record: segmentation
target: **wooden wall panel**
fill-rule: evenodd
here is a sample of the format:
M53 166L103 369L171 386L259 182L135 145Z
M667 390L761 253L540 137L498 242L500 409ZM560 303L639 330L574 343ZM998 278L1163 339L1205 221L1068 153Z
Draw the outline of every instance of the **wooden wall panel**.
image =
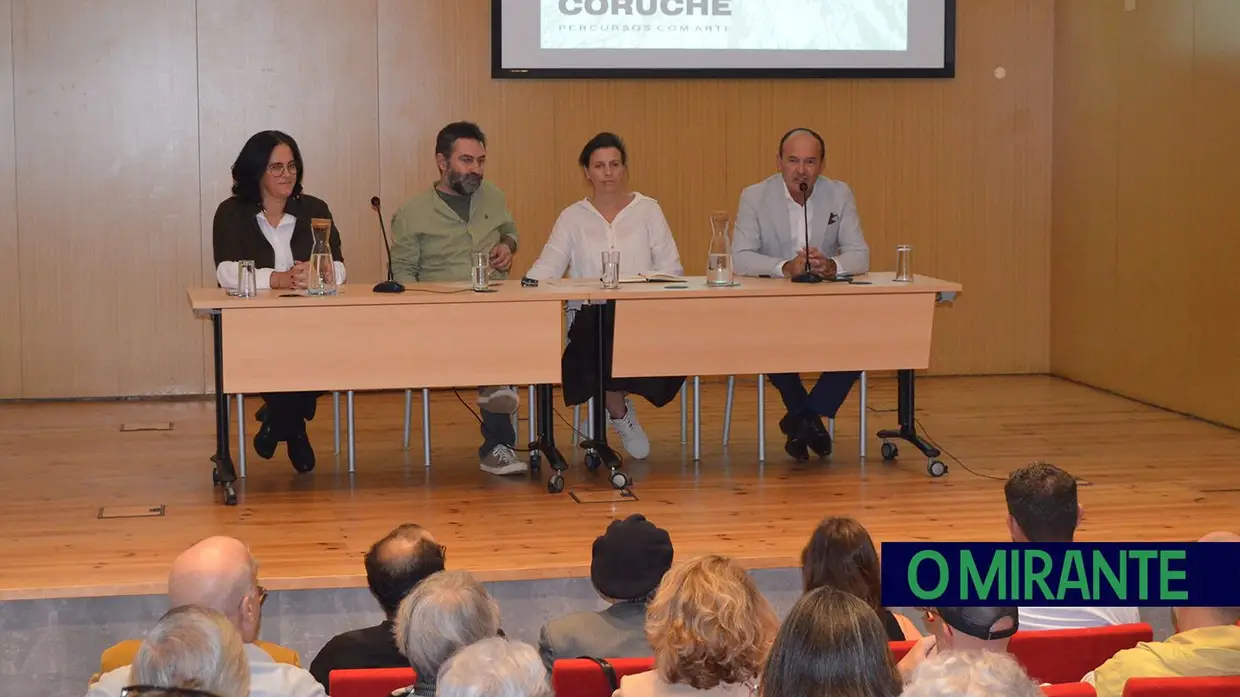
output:
M1057 373L1165 407L1240 427L1240 378L1234 348L1240 336L1232 309L1219 300L1234 297L1229 272L1239 252L1240 217L1234 207L1234 182L1240 179L1240 141L1234 125L1240 117L1240 42L1233 28L1240 22L1240 6L1226 0L1140 0L1130 12L1118 1L1101 3L1059 2L1055 76L1056 108L1052 368Z
M185 286L201 283L196 58L194 0L15 0L13 7L17 188L22 310L23 395L27 397L80 397L197 391L202 375L201 335L186 309Z
M405 200L431 186L438 176L434 151L435 136L445 124L460 120L475 121L488 138L486 178L503 188L518 228L521 246L514 261L514 273L520 274L531 265L547 238L556 215L556 163L553 158L554 113L550 85L531 81L491 81L490 76L490 0L465 0L447 3L412 0L380 0L378 29L381 186L387 220Z
M1117 169L1119 40L1121 14L1116 1L1100 2L1059 2L1055 8L1055 46L1053 180L1051 343L1052 369L1067 378L1104 385L1114 385L1115 317L1111 310L1116 304L1115 276L1118 241L1116 210L1118 183Z
M0 0L0 399L21 397L22 390L20 278L19 279L14 126L14 101L12 35L12 0Z

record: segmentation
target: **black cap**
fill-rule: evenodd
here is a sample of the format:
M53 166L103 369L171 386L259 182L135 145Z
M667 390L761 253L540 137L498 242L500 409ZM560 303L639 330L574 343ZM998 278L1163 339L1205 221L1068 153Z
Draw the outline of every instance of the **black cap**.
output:
M955 630L982 640L996 640L1012 636L1019 628L1018 607L941 607L933 609L943 620ZM994 626L1005 618L1011 618L1012 622L1010 627L1000 630L993 630Z
M602 536L598 537L593 544L591 571L591 579L595 587L602 595L619 600L632 600L645 597L655 590L673 562L673 547L668 532L647 521L641 514L634 514L623 520L613 521Z

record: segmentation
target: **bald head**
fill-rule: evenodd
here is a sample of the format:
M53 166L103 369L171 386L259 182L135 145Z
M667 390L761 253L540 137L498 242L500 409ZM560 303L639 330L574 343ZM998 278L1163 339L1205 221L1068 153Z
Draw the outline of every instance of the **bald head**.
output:
M240 627L241 621L241 606L244 599L254 591L257 581L257 563L244 543L229 537L209 537L186 549L173 563L168 580L168 595L171 606L196 605L216 610Z
M445 568L445 549L438 544L427 530L418 525L409 523L399 526L375 543L367 553L364 560L369 588L389 619L394 617L401 602L408 593L423 580Z
M1227 531L1216 531L1206 535L1199 540L1201 542L1232 542L1230 543L1240 542L1240 535Z

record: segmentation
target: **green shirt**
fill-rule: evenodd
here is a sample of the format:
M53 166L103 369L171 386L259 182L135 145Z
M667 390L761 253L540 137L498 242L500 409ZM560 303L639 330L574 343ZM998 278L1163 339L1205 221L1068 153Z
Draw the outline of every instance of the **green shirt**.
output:
M512 240L510 245L515 253L518 235L515 225L507 208L504 194L494 185L484 180L481 186L469 199L470 205L467 220L458 214L433 186L407 201L393 216L391 261L395 279L401 282L457 282L470 280L471 253L475 251L488 252L505 237ZM492 278L506 278L507 272L492 272Z

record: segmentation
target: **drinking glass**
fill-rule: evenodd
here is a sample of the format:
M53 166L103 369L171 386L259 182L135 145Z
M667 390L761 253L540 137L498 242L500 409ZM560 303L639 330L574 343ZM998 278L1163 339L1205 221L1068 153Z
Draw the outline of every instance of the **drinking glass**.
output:
M488 253L484 251L472 252L471 281L473 290L478 291L486 291L489 287L489 274L490 266Z
M620 271L619 272L620 254L619 250L607 250L602 252L601 256L602 266L602 275L601 277L602 287L606 289L614 289L619 287Z

